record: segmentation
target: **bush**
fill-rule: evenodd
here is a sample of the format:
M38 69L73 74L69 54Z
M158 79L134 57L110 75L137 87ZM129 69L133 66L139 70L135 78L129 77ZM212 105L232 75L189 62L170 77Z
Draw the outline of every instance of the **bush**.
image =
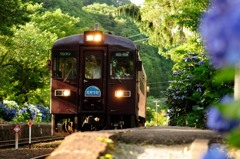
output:
M49 122L50 120L50 109L42 104L35 105L33 104L28 104L26 103L22 105L18 105L15 101L9 101L5 100L2 102L0 102L0 116L3 120L8 121L21 122L25 122L31 120L32 120L36 122Z
M0 102L0 115L2 119L6 121L10 121L14 119L12 118L15 118L17 114L19 107L17 103L13 101L8 101L4 100L2 104L2 102Z
M41 104L37 105L37 107L40 111L42 115L42 119L40 119L44 122L49 122L51 118L50 112L49 108L43 105L44 104Z
M183 56L181 61L178 62L175 66L173 74L173 79L170 84L166 92L167 99L166 103L168 107L171 111L170 116L170 125L189 126L204 128L206 121L205 114L207 109L210 104L217 101L226 93L232 92L233 85L232 81L228 82L223 82L219 85L213 80L217 73L215 69L212 68L205 56L199 53L194 53L190 52ZM211 80L205 80L209 78Z
M49 108L41 104L37 105L31 104L24 103L26 104L23 104L16 118L15 117L15 121L21 122L25 122L31 120L35 121L36 122L46 122L50 121L50 115Z
M34 120L36 122L41 122L41 117L42 115L40 111L35 105L31 104L28 104L26 103L22 105L18 115L17 116L15 120L19 122L25 122L30 120Z

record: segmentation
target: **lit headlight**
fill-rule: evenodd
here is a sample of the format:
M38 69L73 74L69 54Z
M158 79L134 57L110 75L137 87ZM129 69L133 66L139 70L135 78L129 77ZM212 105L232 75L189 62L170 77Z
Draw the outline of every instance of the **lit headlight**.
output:
M100 34L96 34L94 38L94 41L100 42L102 39L102 35Z
M84 42L88 44L99 44L103 43L103 32L101 31L85 31L84 34Z
M86 37L86 41L93 41L94 40L94 36L92 35L87 35Z
M66 97L71 95L71 91L67 89L57 89L59 90L55 90L55 96L65 96Z
M63 96L70 96L71 92L70 94L70 90L64 90L63 92Z
M131 91L125 90L116 90L115 93L115 97L119 98L124 97L131 97Z
M102 40L102 35L98 34L93 35L95 34L89 34L91 35L86 35L86 41L90 41L99 42Z

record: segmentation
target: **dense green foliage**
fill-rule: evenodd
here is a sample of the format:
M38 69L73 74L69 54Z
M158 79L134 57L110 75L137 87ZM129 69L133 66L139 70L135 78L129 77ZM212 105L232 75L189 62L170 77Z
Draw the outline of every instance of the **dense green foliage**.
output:
M233 82L224 82L218 83L214 78L216 75L216 71L210 67L208 62L205 56L199 57L194 53L189 53L184 56L181 63L180 61L177 68L176 66L173 73L174 77L166 93L167 99L166 103L170 111L171 125L184 125L198 127L205 127L206 117L206 111L210 104L218 100L227 93L232 92L233 88Z
M163 98L157 99L152 96L149 96L147 102L147 108L146 125L149 126L164 125L168 125L168 119L169 119L167 115L166 115L168 107L167 106L165 103L165 100L167 99Z
M28 14L29 16L29 12L27 10L27 3L24 3L29 0L3 0L1 1L0 10L0 17L1 21L0 26L0 35L3 35L12 34L12 27L21 24L25 24L23 23L29 20Z

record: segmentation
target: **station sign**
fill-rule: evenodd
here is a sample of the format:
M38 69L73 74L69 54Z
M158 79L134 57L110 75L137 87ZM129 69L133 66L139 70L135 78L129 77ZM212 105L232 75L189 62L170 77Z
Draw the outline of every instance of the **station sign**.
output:
M21 130L19 126L20 125L16 125L14 128L15 133L17 133Z
M31 127L33 124L32 120L29 120L28 122L28 126Z

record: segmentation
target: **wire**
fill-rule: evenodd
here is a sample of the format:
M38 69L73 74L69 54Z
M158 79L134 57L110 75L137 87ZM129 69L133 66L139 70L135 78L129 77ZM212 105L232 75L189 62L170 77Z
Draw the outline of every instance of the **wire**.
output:
M166 81L162 82L151 82L147 84L152 84L165 83L169 83L169 81Z
M142 39L133 41L134 42L138 42L148 40L150 38L146 38Z
M141 35L145 35L142 33L141 33L127 37L128 39L134 37Z

